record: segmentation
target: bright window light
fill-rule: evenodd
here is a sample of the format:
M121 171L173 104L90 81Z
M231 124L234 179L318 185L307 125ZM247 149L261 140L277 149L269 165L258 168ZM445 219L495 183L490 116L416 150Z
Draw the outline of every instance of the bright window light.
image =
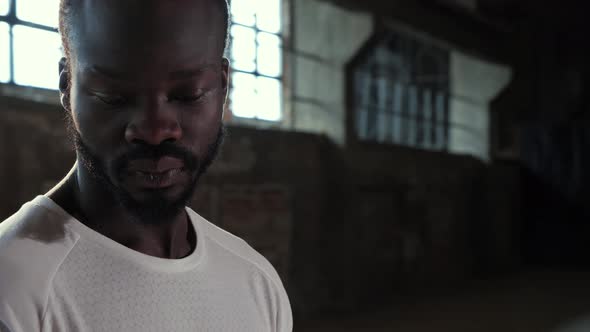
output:
M256 0L256 24L259 29L262 30L273 33L279 33L281 29L281 8L279 0Z
M231 0L231 10L232 22L244 25L250 26L254 26L256 21L255 20L255 8L250 0Z
M257 37L258 46L257 53L257 61L259 73L268 76L277 77L281 75L281 52L280 39L277 35L268 33L259 33Z
M10 8L10 4L9 0L0 0L0 15L4 16L8 14Z
M234 69L245 71L253 72L256 68L256 34L254 29L249 28L238 25L233 25L231 28L232 43L231 50L232 65Z
M235 116L272 121L280 121L282 114L282 81L283 69L281 27L282 23L281 0L231 0L231 8L232 24L230 33L231 39L230 56L233 73L230 94L231 110Z
M24 21L27 21L51 27L58 27L59 0L16 0L16 13L18 18ZM0 0L1 2L6 0Z
M232 87L230 95L231 103L231 108L234 115L247 118L253 118L256 116L258 107L257 103L258 99L256 92L256 75L248 74L238 72L234 72L231 79Z
M10 65L9 42L9 25L4 22L0 22L0 82L5 83L10 82Z
M251 74L236 72L232 74L232 88L230 96L232 104L231 106L234 115L247 118L254 118L271 121L278 121L281 117L281 85L280 80Z
M58 62L61 57L60 38L57 33L32 28L20 25L13 26L14 48L14 82L19 85L32 86L50 89L58 89Z
M231 14L232 24L230 29L231 43L229 54L233 71L231 97L232 111L236 116L274 121L280 120L282 112L282 40L280 35L281 29L281 0L231 0ZM11 26L6 22L0 22L0 82L13 82L19 85L31 86L52 89L57 89L58 83L57 65L61 55L59 34L47 30L20 25ZM59 0L16 0L16 16L21 20L55 28L58 24ZM10 28L13 36L13 77L10 77ZM0 15L8 14L10 0L0 0Z
M260 76L257 79L258 111L257 117L264 120L273 121L278 121L281 117L281 85L279 80Z

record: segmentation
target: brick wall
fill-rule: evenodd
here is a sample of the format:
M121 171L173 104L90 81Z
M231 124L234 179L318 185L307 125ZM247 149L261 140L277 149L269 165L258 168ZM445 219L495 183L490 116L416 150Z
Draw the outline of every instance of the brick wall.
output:
M513 253L510 225L516 222L514 193L504 191L494 177L503 178L506 186L518 187L518 179L505 176L511 169L496 171L473 158L401 148L367 145L352 149L340 147L325 137L311 134L230 127L228 137L219 158L200 183L191 205L200 214L229 231L243 238L272 262L285 281L295 310L299 315L310 315L318 312L348 310L392 300L398 294L461 281L472 276L478 266L476 260L490 268L506 261ZM4 97L0 105L0 220L15 212L21 204L46 191L61 179L72 165L75 157L66 140L60 107Z

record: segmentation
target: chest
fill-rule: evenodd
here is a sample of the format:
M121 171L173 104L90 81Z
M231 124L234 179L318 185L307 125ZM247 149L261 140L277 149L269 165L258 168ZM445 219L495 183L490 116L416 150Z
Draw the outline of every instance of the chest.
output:
M103 276L100 280L91 278L83 282L72 280L57 283L51 293L44 321L44 331L234 331L271 331L267 307L256 300L245 284L198 278L185 279L163 278L123 278L114 276L110 278Z

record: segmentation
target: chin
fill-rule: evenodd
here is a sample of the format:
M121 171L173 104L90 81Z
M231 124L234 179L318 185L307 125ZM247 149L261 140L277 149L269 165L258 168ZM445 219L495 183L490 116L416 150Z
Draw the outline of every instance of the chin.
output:
M161 202L168 202L172 203L178 201L182 201L186 195L186 191L188 190L187 185L176 185L171 187L152 189L139 189L135 188L130 190L126 190L130 198L139 203L146 204L151 204Z
M183 212L186 205L192 196L196 185L196 179L193 181L181 182L169 187L161 188L132 188L118 187L114 193L121 206L139 223L152 225L159 224L165 224L174 220L177 216Z
M174 220L183 210L188 200L183 197L176 196L172 197L167 196L160 193L152 193L148 195L142 195L142 197L134 197L131 195L121 195L118 200L121 205L137 222L145 224L165 224Z

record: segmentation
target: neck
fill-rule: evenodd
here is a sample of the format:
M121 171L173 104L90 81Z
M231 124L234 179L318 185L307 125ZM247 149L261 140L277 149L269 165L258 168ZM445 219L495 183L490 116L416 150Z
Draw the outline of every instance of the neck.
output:
M164 258L180 258L189 254L195 246L194 230L184 209L170 220L162 220L155 224L143 224L128 213L115 199L112 194L92 177L85 168L76 163L66 177L53 189L47 195L74 217L87 226L107 237L132 249L148 255Z

